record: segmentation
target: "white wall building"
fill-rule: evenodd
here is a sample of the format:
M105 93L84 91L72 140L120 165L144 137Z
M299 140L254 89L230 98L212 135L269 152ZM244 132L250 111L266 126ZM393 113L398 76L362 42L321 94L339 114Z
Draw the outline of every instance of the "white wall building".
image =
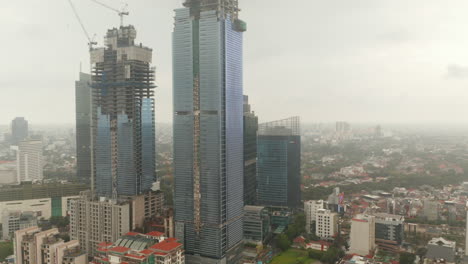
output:
M26 140L20 142L17 147L12 147L13 150L16 150L17 162L17 182L27 181L42 180L43 178L43 152L42 148L43 146L42 141L38 140Z
M338 214L325 209L319 209L316 213L316 235L321 238L323 239L327 239L331 238L337 234L338 230Z
M375 248L375 217L368 215L357 215L352 220L351 227L350 242L350 246L349 253L353 254L357 254L363 256L369 255Z
M316 214L317 210L321 209L325 209L325 202L322 200L312 200L308 201L304 201L304 208L306 219L306 229L307 233L311 233L312 229L312 225L315 225L316 218Z

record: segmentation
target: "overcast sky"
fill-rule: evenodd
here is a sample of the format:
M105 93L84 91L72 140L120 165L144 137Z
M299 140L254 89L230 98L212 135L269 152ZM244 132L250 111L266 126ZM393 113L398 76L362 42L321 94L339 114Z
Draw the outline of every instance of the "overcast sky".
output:
M344 120L359 122L451 122L468 123L468 0L240 0L241 18L249 24L245 37L245 93L249 95L252 106L262 122L297 115L307 122L318 122ZM7 124L16 116L24 116L32 123L74 123L74 82L78 77L81 61L86 72L89 68L87 41L66 0L2 0L0 22L2 26L0 76L0 124ZM135 25L138 31L137 41L154 49L154 64L157 68L157 122L170 122L172 109L171 34L173 27L173 9L181 7L182 0L128 0L130 15L125 22ZM118 26L120 20L116 14L88 0L73 0L90 34L96 34L101 46L107 28ZM122 6L121 0L100 0L116 7Z

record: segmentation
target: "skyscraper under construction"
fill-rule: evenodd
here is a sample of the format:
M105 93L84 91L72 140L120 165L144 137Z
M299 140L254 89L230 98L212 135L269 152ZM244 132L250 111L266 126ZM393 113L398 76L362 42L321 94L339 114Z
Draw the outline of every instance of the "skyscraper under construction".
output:
M187 263L237 263L243 234L242 227L243 205L243 67L242 51L243 33L246 29L246 24L238 18L238 0L187 0L184 4L185 8L176 9L175 28L173 33L174 131L175 205L176 237L184 242Z
M105 40L105 47L91 49L92 77L93 116L92 141L93 178L94 190L98 196L116 199L122 197L134 196L150 190L155 179L155 147L154 86L155 70L151 67L152 57L152 50L135 42L137 32L132 25L108 30Z

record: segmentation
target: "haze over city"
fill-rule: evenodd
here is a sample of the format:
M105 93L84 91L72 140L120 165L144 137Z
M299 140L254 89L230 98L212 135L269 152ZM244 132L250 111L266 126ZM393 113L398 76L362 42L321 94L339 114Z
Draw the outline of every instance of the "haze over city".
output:
M378 1L364 0L347 1L291 0L250 0L241 2L242 18L247 21L249 34L245 34L245 91L261 120L266 121L299 114L304 122L323 122L341 120L357 122L437 122L463 123L468 111L465 104L468 100L468 36L466 12L468 2L461 0L446 1L430 0L391 0ZM87 41L66 0L35 1L19 0L2 3L3 14L0 20L4 30L2 45L4 51L0 82L1 91L0 124L8 124L14 116L26 116L31 123L74 123L74 84L81 66L84 72L89 71ZM181 7L181 0L129 0L130 15L125 21L139 28L137 40L154 49L153 64L157 67L156 116L158 122L172 122L172 82L171 33L173 29L173 9ZM87 29L101 45L107 28L119 25L118 17L112 12L90 1L76 1L75 5ZM105 2L118 7L122 2L109 0Z

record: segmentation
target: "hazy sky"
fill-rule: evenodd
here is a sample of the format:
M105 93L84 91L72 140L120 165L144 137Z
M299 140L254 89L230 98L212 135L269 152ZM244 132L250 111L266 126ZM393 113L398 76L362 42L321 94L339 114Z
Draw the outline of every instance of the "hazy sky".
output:
M363 122L468 122L468 0L240 0L241 18L249 24L245 37L245 93L249 95L253 107L262 122L297 115L310 122L343 120ZM16 116L24 116L32 123L74 123L74 82L77 78L81 60L86 71L89 63L86 40L72 12L67 0L2 0L0 22L2 26L0 76L0 124L6 124ZM173 27L173 9L181 7L182 0L128 0L130 15L126 22L135 25L138 31L137 41L154 49L154 64L157 68L157 122L170 122L172 109L171 34ZM107 28L118 26L119 20L116 14L88 0L73 0L90 34L97 34L100 46ZM121 0L100 0L116 7L122 6Z

